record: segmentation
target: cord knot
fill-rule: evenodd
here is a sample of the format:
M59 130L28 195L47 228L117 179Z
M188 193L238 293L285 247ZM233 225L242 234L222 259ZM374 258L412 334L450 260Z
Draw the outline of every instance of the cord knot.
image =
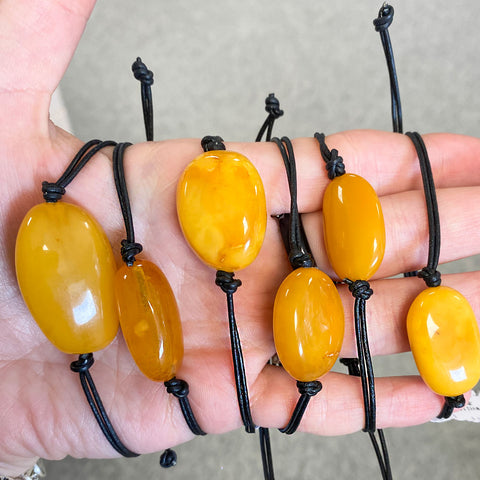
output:
M162 454L160 457L160 461L159 462L161 467L166 468L170 468L176 465L177 461L177 455L175 451L171 449L166 449Z
M265 100L265 109L274 119L278 119L280 117L284 114L284 111L280 109L280 103L278 99L276 98L274 93L270 93L266 99Z
M384 3L380 9L378 17L373 20L373 23L377 32L381 32L387 30L392 23L394 14L394 9L390 4Z
M132 71L135 78L145 85L150 86L154 83L153 74L152 70L151 72L142 61L140 57L137 57L136 61L132 65Z
M368 281L362 280L353 281L346 279L345 282L347 283L352 294L356 299L368 300L372 296L373 292Z
M465 406L466 402L464 395L458 395L460 396L450 397L445 397L445 401L448 406L452 408L462 408Z
M135 261L135 256L142 252L143 246L139 243L134 242L130 242L125 239L121 241L121 253L122 259L128 266L132 266Z
M62 198L66 191L64 187L60 186L56 183L46 182L48 181L42 181L42 190L43 196L46 202L52 203L56 202Z
M188 396L189 392L189 386L187 382L183 380L173 377L171 380L164 382L164 384L169 394L173 394L177 398L184 398Z
M206 136L202 138L201 143L204 152L219 150L226 150L223 140L220 136Z
M297 381L297 385L298 391L301 395L312 397L316 395L322 390L322 386L321 382L317 381L311 381L307 382Z
M299 249L295 249L290 252L289 256L289 260L291 265L293 269L314 267L314 263L311 255Z
M437 287L441 285L441 273L435 269L429 268L431 267L426 267L424 268L418 272L418 277L423 279L428 287Z
M337 177L345 174L345 166L343 162L343 158L338 155L338 150L332 148L330 158L326 162L325 167L327 171L329 179L332 180Z
M94 362L94 358L92 353L89 353L85 354L80 354L78 360L71 362L70 367L71 371L75 372L76 373L83 373L87 372Z
M215 281L216 285L220 287L225 293L230 294L235 293L239 286L243 285L240 279L234 279L234 272L226 272L219 269L216 274L216 279Z
M352 376L360 377L362 375L361 374L359 366L359 360L356 358L342 358L341 357L340 362L348 368L349 375Z

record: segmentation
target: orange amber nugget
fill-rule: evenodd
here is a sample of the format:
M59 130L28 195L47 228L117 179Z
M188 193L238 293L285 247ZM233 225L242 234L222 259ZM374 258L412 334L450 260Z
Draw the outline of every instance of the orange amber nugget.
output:
M284 368L291 376L300 381L307 382L319 378L330 370L338 357L342 345L344 334L344 316L343 307L337 289L329 277L317 268L298 268L289 274L279 287L274 304L273 323L274 338L278 356Z
M185 237L192 248L203 261L218 270L233 272L248 266L256 257L263 243L266 225L266 205L264 189L260 176L251 162L244 156L233 151L207 151L188 164L180 179L177 191L177 208L179 220Z
M448 287L440 286L426 289L418 295L410 307L407 318L407 331L412 352L420 374L425 382L434 392L444 396L457 396L463 394L475 386L480 377L480 334L473 310L467 300L457 291Z
M15 257L17 278L22 295L32 315L48 339L58 348L67 353L77 354L94 352L107 346L114 338L118 329L118 318L113 285L115 273L115 266L112 249L104 232L95 220L86 212L78 206L62 202L38 204L28 212L21 225L17 236Z
M329 260L334 270L340 279L361 280L369 280L374 274L380 265L384 255L385 247L385 226L380 202L372 186L360 176L352 174L344 174L333 179L328 186L323 199L324 231L325 246Z
M124 265L118 270L115 280L115 287L122 331L127 344L133 358L140 370L152 380L165 382L172 379L175 375L182 362L184 349L181 323L175 298L167 279L159 268L148 260L137 261L131 266Z

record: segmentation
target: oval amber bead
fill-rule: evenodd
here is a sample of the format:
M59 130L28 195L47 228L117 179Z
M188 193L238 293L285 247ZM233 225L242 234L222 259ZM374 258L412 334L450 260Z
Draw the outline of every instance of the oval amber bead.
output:
M85 211L77 206L63 202L38 204L28 212L21 225L17 236L15 257L17 278L22 295L32 315L46 336L56 347L65 352L77 354L93 352L106 347L114 338L118 329L118 319L113 284L116 269L112 249L106 236L99 224Z
M188 165L180 179L177 191L177 208L179 220L185 237L192 248L203 261L218 270L232 272L248 266L257 256L264 239L266 224L266 203L264 189L260 176L251 162L244 156L238 153L229 151L209 151L199 156Z
M115 282L115 289L117 298L121 328L132 357L141 371L149 378L156 381L167 381L173 378L183 359L183 342L182 329L177 304L169 283L162 271L154 264L145 260L137 261L131 266L124 265L117 272Z
M337 289L329 277L317 268L299 268L290 273L281 284L277 292L274 305L273 321L274 341L280 361L287 372L297 380L305 382L314 380L322 376L330 370L338 357L342 345L344 333L344 316L343 307Z
M361 280L367 280L371 278L380 265L384 255L385 247L385 226L380 202L372 186L362 177L352 174L344 174L332 180L326 190L323 201L324 229L325 246L329 260L334 270L340 279Z
M440 286L426 289L418 295L410 307L407 318L407 331L412 352L419 372L425 382L434 392L444 396L458 396L473 388L480 378L480 335L474 313L468 301L457 291L448 287Z

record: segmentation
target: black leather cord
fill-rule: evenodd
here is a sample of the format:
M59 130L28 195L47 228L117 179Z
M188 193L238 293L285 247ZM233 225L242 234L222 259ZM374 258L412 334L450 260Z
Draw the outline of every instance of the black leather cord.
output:
M264 480L273 480L275 479L274 475L273 460L272 456L269 429L260 426L259 431L260 446L262 459L262 463L264 475Z
M106 438L113 448L124 457L135 457L140 455L131 451L123 445L115 431L107 414L89 371L94 362L93 353L80 354L78 360L71 363L70 367L73 372L79 373L82 388L97 422Z
M154 82L153 76L153 72L149 70L138 56L136 60L133 64L132 68L135 78L141 82L141 93L143 113L145 129L147 141L153 141L154 137L154 127L153 104L151 86Z
M255 141L260 143L266 131L266 141L270 141L274 124L276 119L280 118L284 113L280 108L280 104L274 93L270 93L265 100L265 110L269 113L264 123L260 129L258 133Z
M436 287L441 285L441 273L437 270L439 261L440 251L441 237L439 215L434 181L431 166L426 147L420 134L416 132L407 132L406 134L411 140L415 147L419 161L422 178L428 217L429 239L429 245L427 266L418 272L418 277L422 278L428 287ZM465 399L463 395L453 397L445 397L445 403L440 413L437 418L444 419L449 418L452 414L455 408L462 408L465 404Z
M373 20L373 23L377 32L379 32L384 51L389 74L391 98L391 107L393 131L399 133L403 133L402 120L402 113L398 80L395 65L394 56L388 29L393 20L394 12L394 8L386 3L384 3L379 12L377 18Z

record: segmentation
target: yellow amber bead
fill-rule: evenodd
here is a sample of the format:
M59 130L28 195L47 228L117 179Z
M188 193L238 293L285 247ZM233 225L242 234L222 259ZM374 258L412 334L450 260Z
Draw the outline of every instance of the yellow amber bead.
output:
M209 151L199 156L188 165L180 179L177 191L177 208L179 220L185 237L192 248L203 261L218 270L232 272L248 266L257 256L264 239L266 224L266 205L264 189L260 176L251 162L243 155L230 151Z
M273 322L274 340L278 356L283 366L288 373L297 380L305 382L315 380L329 371L335 362L340 352L344 335L344 316L343 307L337 289L329 277L317 268L299 268L290 273L279 287L274 304Z
M167 279L160 269L154 264L148 261L137 261L131 266L123 265L116 274L115 286L122 332L132 356L140 370L149 378L156 381L167 381L172 379L175 375L182 362L184 349L182 331L178 308L173 292Z
M480 335L474 312L466 299L457 291L448 287L440 286L426 289L418 295L410 307L407 318L407 331L412 352L420 374L425 382L434 392L444 396L458 396L470 390L478 381L480 377Z
M352 174L344 174L332 180L326 190L323 201L325 247L332 267L340 279L361 280L367 280L371 278L380 265L384 255L385 247L385 226L380 202L372 186L360 176Z
M106 236L99 224L86 212L78 206L62 202L39 204L31 209L24 218L17 236L15 257L17 278L22 295L32 315L46 336L56 347L65 352L77 354L93 352L106 347L114 338L118 329L118 317L114 293L115 264L112 249Z

